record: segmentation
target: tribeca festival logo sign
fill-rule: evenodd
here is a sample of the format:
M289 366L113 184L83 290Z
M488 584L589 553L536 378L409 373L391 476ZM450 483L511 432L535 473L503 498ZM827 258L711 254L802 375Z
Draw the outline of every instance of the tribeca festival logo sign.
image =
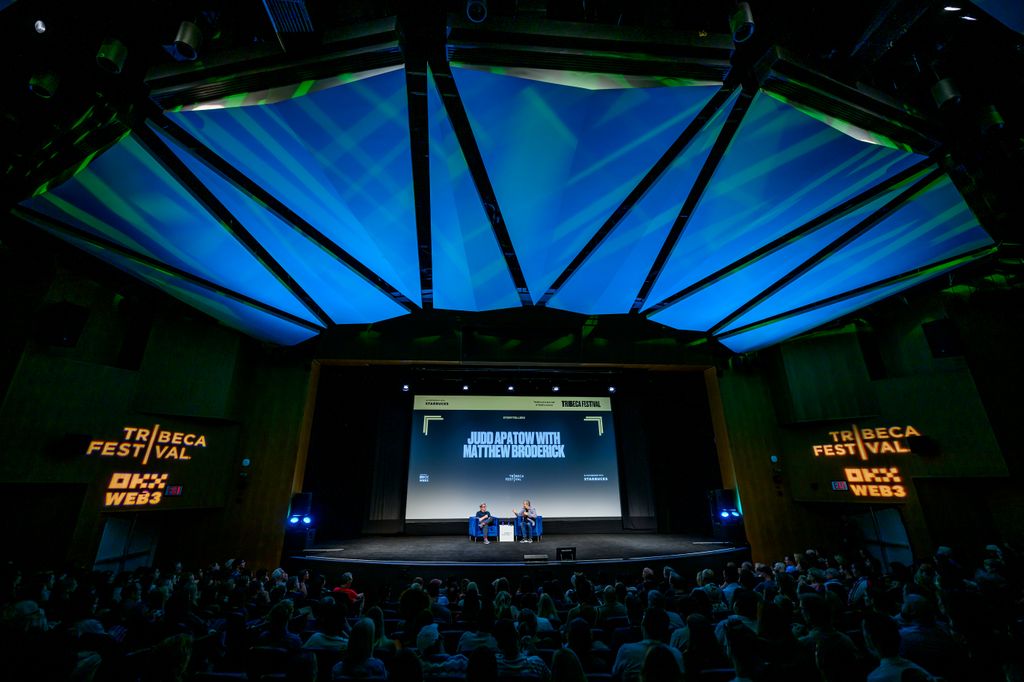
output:
M908 438L922 434L912 425L865 428L852 424L851 429L827 432L832 441L810 446L815 458L847 457L858 458L865 463L877 456L898 456L911 454L912 450L907 443ZM908 495L899 468L892 466L844 467L845 480L832 482L832 491L851 491L855 497L886 498L903 499Z
M158 423L149 428L130 426L122 427L124 437L116 441L95 439L90 442L85 453L87 457L111 457L120 460L133 460L145 468L150 462L191 461L195 449L207 447L206 435L162 429ZM104 506L113 507L158 505L166 492L169 473L114 472L109 480L105 494Z

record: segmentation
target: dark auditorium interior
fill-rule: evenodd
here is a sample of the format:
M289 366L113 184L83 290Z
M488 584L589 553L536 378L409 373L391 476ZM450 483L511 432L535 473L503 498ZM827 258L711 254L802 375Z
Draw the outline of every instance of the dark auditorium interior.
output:
M0 0L0 304L0 513L0 678L14 680L399 680L747 681L1024 680L1024 207L1024 4L1020 0L835 2L748 0Z

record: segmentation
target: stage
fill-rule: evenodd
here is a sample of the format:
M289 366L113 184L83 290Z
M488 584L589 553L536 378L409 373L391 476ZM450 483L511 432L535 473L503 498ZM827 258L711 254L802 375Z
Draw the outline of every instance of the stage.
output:
M749 560L749 548L743 544L696 536L620 532L616 533L571 535L559 534L545 535L542 540L529 543L491 541L490 545L472 541L466 536L366 536L338 542L319 544L301 551L286 552L285 563L289 566L329 574L350 570L365 574L371 568L404 574L445 575L464 574L476 577L507 572L509 568L545 566L552 570L562 568L569 572L589 569L605 572L627 572L647 566L660 570L661 566L670 565L679 572L688 574L704 567L720 568L728 561ZM557 550L566 547L575 547L576 561L559 561Z

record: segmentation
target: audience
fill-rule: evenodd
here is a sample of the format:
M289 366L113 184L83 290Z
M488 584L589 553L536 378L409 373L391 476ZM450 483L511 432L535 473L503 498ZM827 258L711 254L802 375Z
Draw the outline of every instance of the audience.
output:
M581 682L589 675L612 673L617 681L721 678L765 682L931 680L957 682L1024 679L1024 596L1018 558L1010 548L989 546L972 558L946 547L917 563L881 565L866 552L828 554L810 549L774 563L746 562L700 569L691 582L667 565L631 576L606 574L607 568L559 577L553 569L526 568L498 580L483 582L425 575L394 586L367 580L367 597L354 591L352 574L330 576L257 569L239 559L197 567L141 568L119 574L75 569L21 573L12 563L0 568L0 652L3 680L77 680L99 682L124 679L193 681L199 673L272 674L306 682L338 676L399 680L465 679L494 681L500 676L529 674L537 678Z

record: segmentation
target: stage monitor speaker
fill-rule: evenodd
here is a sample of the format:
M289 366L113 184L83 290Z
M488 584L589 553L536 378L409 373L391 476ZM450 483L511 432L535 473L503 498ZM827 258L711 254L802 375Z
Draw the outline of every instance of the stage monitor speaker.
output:
M292 495L290 507L290 515L296 515L301 516L310 515L312 511L312 493L304 493L296 493Z
M548 562L548 554L524 554L524 562Z
M576 547L560 547L556 549L556 556L558 561L576 561Z
M709 509L712 531L715 538L737 542L745 542L745 535L743 517L739 509L734 489L715 489L708 492Z
M284 552L293 552L302 551L310 547L315 544L315 529L307 527L299 527L297 528L288 528L285 533L284 548Z

